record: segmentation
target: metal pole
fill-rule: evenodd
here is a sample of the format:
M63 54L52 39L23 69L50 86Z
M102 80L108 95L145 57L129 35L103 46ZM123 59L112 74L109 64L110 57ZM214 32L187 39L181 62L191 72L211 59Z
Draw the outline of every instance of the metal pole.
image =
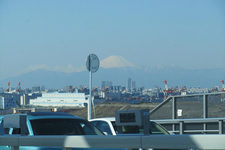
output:
M203 118L208 118L208 95L207 97L205 93L203 96ZM205 134L207 133L205 132L207 129L207 124L205 123L203 123L203 127L204 133Z
M90 65L89 79L89 95L88 110L88 119L89 121L92 117L91 118L92 112L92 108L91 110L92 104L92 78L91 63L91 59L93 58L90 58L90 62L88 63L90 63L89 67Z
M174 97L172 97L172 119L177 119L177 109L176 98Z
M180 129L179 130L180 135L183 135L184 133L184 121L180 121L179 126Z
M203 96L203 118L208 118L208 98L205 93Z
M89 93L90 97L89 95L88 109L88 119L89 121L92 117L92 108L91 110L92 104L92 73L90 72L89 78L90 76L89 83Z
M177 115L176 117L177 114L176 112L177 110L176 103L176 99L173 95L172 100L172 119L177 119ZM172 130L175 131L175 125L173 122L172 126Z
M223 134L223 120L219 120L219 134Z

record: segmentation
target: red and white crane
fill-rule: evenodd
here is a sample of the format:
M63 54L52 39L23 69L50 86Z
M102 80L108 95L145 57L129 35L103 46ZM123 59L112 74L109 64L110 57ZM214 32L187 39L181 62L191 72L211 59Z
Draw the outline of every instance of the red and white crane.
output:
M10 90L10 82L8 82L8 87L5 91L5 92L9 92Z
M221 92L225 92L224 80L219 81L222 82L222 88Z
M165 84L164 94L164 98L162 99L166 99L168 96L169 93L171 95L172 92L173 94L173 90L168 88L167 81L166 80L162 82L166 83Z
M167 81L166 80L162 82L166 83L165 84L165 87L164 92L169 90L168 89Z
M20 83L22 82L19 82L18 85L18 90L17 88L16 92L20 92Z

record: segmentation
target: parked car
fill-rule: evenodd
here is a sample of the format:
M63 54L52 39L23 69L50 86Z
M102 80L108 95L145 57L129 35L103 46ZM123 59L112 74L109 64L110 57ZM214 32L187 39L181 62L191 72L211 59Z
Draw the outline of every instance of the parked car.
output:
M97 127L104 133L108 135L118 135L117 128L115 121L115 117L108 117L106 118L97 118L89 120L92 123ZM167 131L164 127L157 123L153 121L150 121L150 134L155 134L171 135L171 133ZM138 126L138 130L136 130L135 129L135 133L142 134L143 132L143 128L140 126ZM129 131L127 131L123 130L124 135L125 134L129 133ZM131 129L130 131L134 131L134 130ZM131 133L133 133L134 132L130 132ZM122 127L125 128L127 127Z
M11 116L13 120L13 117L17 116L22 115L26 116L26 120L25 135L29 136L44 135L104 135L102 131L101 131L93 125L93 124L82 118L74 116L70 114L57 112L30 112L32 113L24 114L17 114L1 116L0 117L0 135L8 135L21 134L22 129L18 128L4 128L4 122L5 120L5 124L9 119L10 121L10 116ZM29 147L21 146L20 149L28 149L26 150L35 149L63 149L61 148L53 148L33 147ZM7 146L0 146L0 150L10 150L11 148ZM12 120L12 122L16 124L16 121Z

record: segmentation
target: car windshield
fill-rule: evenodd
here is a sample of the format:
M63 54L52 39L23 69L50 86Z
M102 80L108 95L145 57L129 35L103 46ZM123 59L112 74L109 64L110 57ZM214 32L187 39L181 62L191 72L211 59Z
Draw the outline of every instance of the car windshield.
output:
M168 131L167 131L162 127L158 124L154 122L151 122L150 125L150 130L151 134L160 134L169 135Z
M30 120L34 134L35 135L104 135L103 133L90 123L88 121L80 119L62 119L56 118L58 119L42 119Z
M158 124L154 122L151 122L150 125L150 134L160 134L169 135L169 132L168 132ZM122 126L122 129L123 133L144 133L143 126ZM116 123L115 125L115 121L112 121L112 124L116 133L118 133Z

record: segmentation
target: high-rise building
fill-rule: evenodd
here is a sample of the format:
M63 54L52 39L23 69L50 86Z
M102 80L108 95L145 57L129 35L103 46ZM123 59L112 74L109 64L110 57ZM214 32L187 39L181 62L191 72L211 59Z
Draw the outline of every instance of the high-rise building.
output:
M130 91L131 89L131 78L127 78L126 83L126 87L127 91Z
M102 90L105 86L105 81L102 81L101 84L101 88Z
M101 86L102 89L107 86L107 87L111 87L112 86L112 82L110 81L102 81Z
M66 93L70 92L70 90L72 87L72 85L67 85L65 86L64 87L64 92L68 92Z
M42 85L41 87L41 91L45 91L45 85Z
M114 92L121 92L122 91L122 87L120 86L114 86L113 89Z
M33 87L32 88L32 92L35 93L40 93L40 86L38 85Z
M131 81L131 90L135 90L136 88L135 81Z

